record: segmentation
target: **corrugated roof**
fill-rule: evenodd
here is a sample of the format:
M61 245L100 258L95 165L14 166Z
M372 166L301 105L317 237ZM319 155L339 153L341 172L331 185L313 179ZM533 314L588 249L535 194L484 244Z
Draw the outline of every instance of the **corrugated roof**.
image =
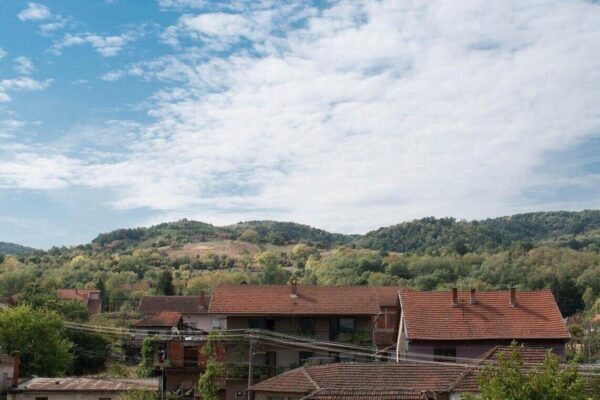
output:
M291 286L279 285L236 285L234 286L221 286L214 289L209 310L212 313L239 315L377 315L380 311L377 297L374 290L369 287L336 287L298 286L297 297L291 296Z
M400 293L402 309L409 339L434 340L512 339L569 339L570 336L554 298L550 290L532 291L518 291L516 295L516 308L509 305L509 291L478 291L476 295L477 300L476 304L470 304L470 292L464 291L458 292L458 306L452 307L452 293L448 291L428 292L402 289Z
M158 379L109 379L73 377L62 377L60 378L34 378L28 381L21 383L17 388L11 390L33 392L74 392L83 391L87 392L92 391L124 391L136 389L153 390L158 390Z
M172 311L184 314L197 314L206 313L207 311L206 307L201 304L201 296L143 296L140 302L138 311L146 315L151 315L159 313L163 311ZM205 297L205 301L208 302L208 297Z

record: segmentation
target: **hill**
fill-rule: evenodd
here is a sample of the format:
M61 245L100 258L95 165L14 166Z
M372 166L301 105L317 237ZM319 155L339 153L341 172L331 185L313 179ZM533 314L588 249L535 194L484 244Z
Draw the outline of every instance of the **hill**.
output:
M591 246L600 247L600 210L587 210L579 212L539 212L522 214L479 221L458 221L452 218L426 218L382 228L368 233L356 241L357 246L373 249L401 252L438 252L446 250L454 250L460 253L471 251L486 251L502 249L520 242L528 245L542 243L569 247L579 249Z
M0 242L0 255L12 254L17 255L27 254L35 251L35 249L17 244L5 242Z

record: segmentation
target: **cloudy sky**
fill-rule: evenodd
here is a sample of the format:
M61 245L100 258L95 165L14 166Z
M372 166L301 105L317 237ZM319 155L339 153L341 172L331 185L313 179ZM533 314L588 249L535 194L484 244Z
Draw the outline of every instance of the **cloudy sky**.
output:
M478 219L527 211L600 208L600 5L597 1L555 0L308 1L106 0L28 2L13 0L0 2L0 240L42 247L89 242L98 232L184 218L224 224L253 219L290 220L340 232L362 233L377 227L426 216Z

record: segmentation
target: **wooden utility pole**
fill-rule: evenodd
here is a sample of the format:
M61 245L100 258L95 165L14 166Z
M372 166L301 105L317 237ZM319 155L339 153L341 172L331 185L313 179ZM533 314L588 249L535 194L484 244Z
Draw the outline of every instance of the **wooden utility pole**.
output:
M254 339L250 338L249 350L248 363L248 381L247 396L247 400L252 400L251 397L251 393L250 388L252 385L253 363L253 345Z

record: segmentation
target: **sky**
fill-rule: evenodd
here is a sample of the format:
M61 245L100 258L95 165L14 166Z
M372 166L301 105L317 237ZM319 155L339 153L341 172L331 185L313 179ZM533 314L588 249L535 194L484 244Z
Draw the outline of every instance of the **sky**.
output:
M448 0L290 1L131 0L41 1L0 0L0 240L38 247L86 243L101 232L187 218L221 225L259 219L294 221L341 233L363 233L376 228L427 216L478 219L540 210L578 210L600 208L600 2L588 0Z

